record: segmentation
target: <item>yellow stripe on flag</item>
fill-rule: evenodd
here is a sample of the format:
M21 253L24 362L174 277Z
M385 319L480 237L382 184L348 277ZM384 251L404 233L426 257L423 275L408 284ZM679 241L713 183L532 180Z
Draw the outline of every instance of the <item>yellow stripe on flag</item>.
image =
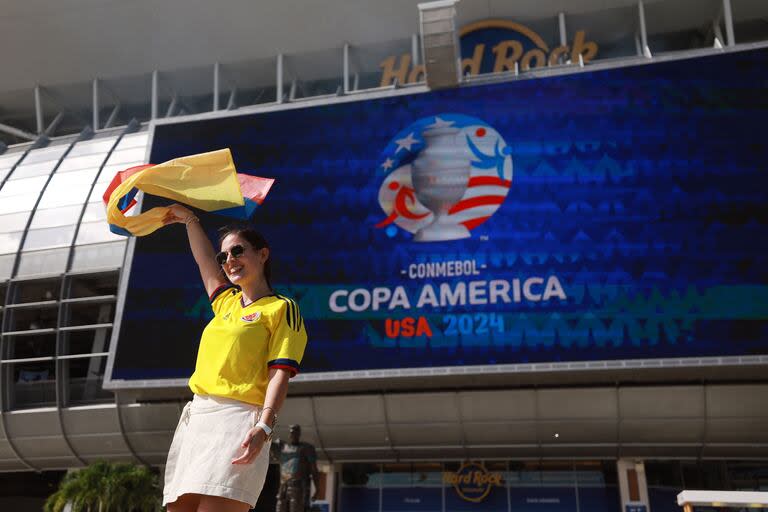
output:
M245 205L240 188L234 163L229 148L216 151L178 158L143 170L131 176L118 186L111 195L107 207L107 219L109 223L125 229L137 236L149 234L163 226L163 220L169 210L165 207L158 207L134 216L125 216L118 207L119 200L135 187L144 192L174 200L207 211L213 211Z

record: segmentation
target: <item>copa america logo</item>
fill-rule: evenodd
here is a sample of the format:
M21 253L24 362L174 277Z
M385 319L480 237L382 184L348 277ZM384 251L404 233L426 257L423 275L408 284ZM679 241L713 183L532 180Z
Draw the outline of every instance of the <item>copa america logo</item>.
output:
M378 193L379 204L387 217L376 225L392 237L396 235L398 227L412 234L415 241L422 242L454 240L471 237L470 232L490 218L505 200L511 186L513 168L510 148L494 128L477 118L459 114L444 113L418 120L397 134L389 143L382 154L379 169L385 176Z

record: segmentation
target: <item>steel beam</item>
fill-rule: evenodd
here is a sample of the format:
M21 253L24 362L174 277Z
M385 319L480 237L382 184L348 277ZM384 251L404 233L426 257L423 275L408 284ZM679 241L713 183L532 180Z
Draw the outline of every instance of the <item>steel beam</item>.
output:
M0 131L17 137L32 141L36 139L38 135L36 135L0 122Z
M220 63L218 62L214 63L213 77L213 96L212 111L218 111L219 109L220 79Z
M277 55L276 72L276 101L278 104L283 103L283 95L284 97L283 88L283 60L284 58L282 53Z
M111 128L113 126L118 114L121 107L121 103L117 102L114 107L109 116L103 128L108 129L106 128Z
M346 95L349 91L349 82L350 78L349 59L350 45L347 43L345 43L343 49L343 91Z
M159 74L157 70L152 71L151 99L151 119L156 119L158 116L158 90Z
M34 89L34 96L36 119L37 134L42 134L44 129L43 123L44 124L42 103L41 96L40 86L36 85Z
M643 0L638 0L638 12L640 31L641 44L643 53L643 55L649 58L651 57L650 50L648 46L645 13Z
M97 78L94 78L92 82L92 126L94 130L98 130L100 125L99 114L99 82Z
M723 9L725 26L726 28L727 46L735 46L735 38L732 13L731 2L730 0L723 0Z
M44 131L44 135L48 136L52 136L61 121L64 117L64 112L60 111Z
M236 108L236 100L237 90L234 86L230 92L226 108L226 110L232 110Z
M567 46L567 34L566 27L565 12L559 12L558 15L559 32L560 40L560 46Z

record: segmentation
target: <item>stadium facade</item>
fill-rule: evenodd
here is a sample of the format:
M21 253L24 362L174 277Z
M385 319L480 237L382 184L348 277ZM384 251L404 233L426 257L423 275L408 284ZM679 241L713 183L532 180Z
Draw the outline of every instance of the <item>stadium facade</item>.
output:
M48 70L32 83L13 84L0 91L0 467L0 504L35 507L65 470L103 459L162 466L182 407L189 396L184 379L162 359L168 334L205 319L195 308L197 296L182 284L156 287L157 307L188 301L162 335L138 305L146 296L136 280L160 271L174 279L173 258L183 258L183 239L138 241L110 233L101 197L116 171L175 155L179 147L202 148L213 133L235 141L244 123L303 126L297 133L329 144L349 132L321 130L320 112L345 121L399 113L386 137L400 144L396 131L408 124L408 105L475 105L489 116L520 93L539 109L518 118L550 128L569 121L547 110L537 93L556 105L585 103L573 115L596 109L593 121L609 117L625 95L633 113L664 103L658 112L693 112L688 129L719 109L765 116L766 102L741 105L718 94L717 68L728 74L724 91L766 87L766 74L757 69L768 53L768 6L749 0L685 1L535 2L535 6L465 0L457 4L454 36L460 38L463 76L456 87L433 92L425 81L417 3L397 2L394 15L375 2L356 3L362 26L304 37L290 52L269 54L245 44L210 41L221 56L201 62L158 52L163 68L129 60L134 76L94 68L83 75ZM499 510L561 511L582 509L673 512L676 493L685 488L768 490L768 355L764 297L765 274L750 266L764 258L746 244L740 260L748 295L707 295L704 276L694 283L703 298L680 318L606 333L572 323L539 346L530 333L492 357L472 347L500 339L461 322L484 322L492 330L499 317L461 315L489 302L510 321L518 303L531 315L540 307L572 300L574 280L559 277L552 258L538 268L521 254L517 265L540 272L495 280L472 276L495 263L456 253L444 261L412 259L402 270L416 280L462 277L471 279L434 292L434 307L449 307L466 344L447 358L414 342L391 323L381 323L384 340L371 341L377 355L396 347L380 365L346 337L340 314L371 314L370 326L385 321L376 308L396 310L397 285L385 288L330 268L327 283L341 283L323 313L315 305L313 277L300 275L310 292L299 301L308 323L330 340L316 349L349 351L330 362L308 348L308 372L295 378L276 433L284 436L290 423L302 424L304 439L317 447L326 486L321 493L333 510ZM633 154L622 156L622 142L592 161L592 151L611 144L622 125L617 121L591 146L566 151L560 168L557 153L582 143L551 141L545 160L515 159L515 178L536 194L580 158L584 169L644 167ZM749 180L767 155L745 114L745 142L733 159ZM685 319L709 307L723 318L749 319L723 327L713 319L694 331L707 345L670 341L670 332L685 331ZM577 216L586 207L618 209L584 192L562 205L562 212ZM701 164L694 152L659 156L666 173ZM673 126L657 134L692 145L717 142L705 128L689 140ZM721 220L764 239L765 217L758 213L743 221ZM433 316L416 314L386 319L403 331L408 317L419 340L419 318L434 330ZM409 307L431 303L429 291L402 286ZM664 90L634 90L629 84L647 74ZM356 239L327 235L341 253L373 234ZM322 14L336 19L346 17L344 5L324 2ZM671 271L663 267L643 269L637 279L653 281ZM528 157L540 150L512 139L507 130L506 143ZM322 205L329 193L315 188L307 191L307 202ZM312 159L330 181L337 161ZM148 271L142 258L163 253L162 268ZM276 24L257 37L279 40L287 30ZM701 275L732 272L717 265L718 251ZM358 205L361 196L339 190L339 203ZM581 290L597 309L604 297L594 289ZM381 37L376 14L398 28ZM590 87L607 91L601 100L585 99ZM261 220L279 222L278 213L270 213L269 197ZM669 200L684 205L694 195L686 190ZM296 8L293 27L313 20ZM284 268L303 259L284 250ZM203 8L187 16L197 22L212 13ZM366 253L345 263L352 275ZM547 340L545 324L536 324L536 339ZM250 7L237 6L232 14L255 16ZM717 66L700 77L680 73ZM729 204L727 186L714 204ZM604 356L609 346L622 347L617 356ZM276 283L297 296L293 283ZM389 156L384 145L370 158ZM532 139L548 135L531 127ZM672 246L658 249L672 260ZM295 175L311 181L309 169ZM611 103L611 84L620 91ZM495 95L474 93L485 86Z

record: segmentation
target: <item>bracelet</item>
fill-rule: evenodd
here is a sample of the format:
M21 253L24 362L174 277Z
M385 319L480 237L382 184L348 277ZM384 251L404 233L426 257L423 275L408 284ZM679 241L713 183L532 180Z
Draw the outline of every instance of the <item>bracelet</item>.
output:
M192 217L189 217L183 221L186 226L190 225L190 224L195 222L199 222L199 218L195 216L190 216Z
M260 421L254 426L263 430L266 435L266 439L268 440L272 437L273 429L269 427L266 423Z
M276 423L278 418L276 414L275 413L275 409L271 407L267 406L263 407L259 414L257 418L257 424L261 422L261 418L265 410L270 409L273 413L272 425L271 428L274 429Z

